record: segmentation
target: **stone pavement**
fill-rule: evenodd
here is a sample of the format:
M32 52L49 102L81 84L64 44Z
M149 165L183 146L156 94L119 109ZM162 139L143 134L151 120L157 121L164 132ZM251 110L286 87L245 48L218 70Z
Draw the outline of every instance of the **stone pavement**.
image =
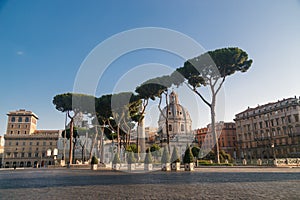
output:
M140 173L136 174L121 172L116 172L99 170L97 171L78 169L38 169L0 170L0 199L300 199L300 168L272 168L236 167L218 168L199 168L194 172L164 172L158 171L150 173Z

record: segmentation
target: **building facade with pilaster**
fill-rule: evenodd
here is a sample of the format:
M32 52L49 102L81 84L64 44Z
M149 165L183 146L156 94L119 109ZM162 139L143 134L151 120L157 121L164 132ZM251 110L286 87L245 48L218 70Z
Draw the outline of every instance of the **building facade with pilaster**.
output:
M238 158L243 159L262 159L277 158L300 157L300 123L299 119L300 107L300 100L296 97L285 99L279 101L257 106L258 107L252 108L248 107L245 111L237 114L235 119L236 125L238 148Z
M4 136L5 140L3 160L3 167L36 167L40 166L53 165L56 158L57 150L57 143L60 132L59 130L37 130L37 124L38 116L32 112L21 109L21 110L14 111L7 113L8 117L7 128L6 132Z

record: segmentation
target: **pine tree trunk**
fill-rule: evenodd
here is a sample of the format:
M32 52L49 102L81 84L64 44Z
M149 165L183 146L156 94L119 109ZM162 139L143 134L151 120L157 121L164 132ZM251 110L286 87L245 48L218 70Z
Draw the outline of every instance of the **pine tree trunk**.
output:
M211 112L211 124L212 132L215 143L216 160L217 163L220 164L219 149L218 136L217 134L215 124L216 126L215 117L216 116L215 113L216 99L215 94L212 95Z
M96 132L95 137L92 144L89 157L89 159L90 161L92 157L92 153L97 139L98 135L98 130L96 125L95 128Z
M69 163L72 164L73 164L73 130L74 122L74 118L71 118L70 125L70 141L69 156Z
M169 114L169 106L168 97L168 93L165 93L166 103L166 117L165 121L166 127L167 140L168 150L170 154L170 138L169 129L168 124L169 126L168 122Z
M117 127L117 153L119 156L120 158L120 142L121 144L120 135L120 127L119 129L120 124L118 124Z

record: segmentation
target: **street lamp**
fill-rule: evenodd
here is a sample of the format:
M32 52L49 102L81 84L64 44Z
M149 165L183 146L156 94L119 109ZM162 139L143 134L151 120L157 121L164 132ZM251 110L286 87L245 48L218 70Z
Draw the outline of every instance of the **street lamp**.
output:
M272 145L271 146L273 154L274 165L277 165L276 159L275 146L274 142L270 144Z
M55 147L53 151L54 161L54 165L55 165L58 153L58 149L56 148Z
M48 163L47 166L49 164L51 153L51 149L47 149L47 151Z

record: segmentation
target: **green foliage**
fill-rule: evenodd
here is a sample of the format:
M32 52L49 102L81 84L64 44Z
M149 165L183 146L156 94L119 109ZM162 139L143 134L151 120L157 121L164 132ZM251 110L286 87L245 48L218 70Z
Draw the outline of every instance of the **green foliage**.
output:
M150 151L152 155L153 156L157 158L157 157L161 156L161 148L158 146L160 145L154 144L150 147Z
M227 153L223 150L221 150L220 153L220 160L221 162L225 162L226 158L229 162L232 162L232 159L231 155ZM207 160L215 160L216 156L215 152L213 151L211 151L202 159Z
M126 151L130 152L137 153L139 152L140 154L140 148L137 148L136 144L132 144L126 147Z
M128 164L131 164L136 162L136 160L134 156L134 154L131 150L128 154L128 156L127 160Z
M204 85L209 84L210 77L213 80L223 77L222 78L233 74L237 71L246 72L250 67L252 63L252 59L248 60L248 54L242 50L238 48L224 48L211 51L207 52L197 57L190 59L185 62L183 67L176 69L181 74L188 80L189 84L195 88Z
M188 148L186 149L185 154L183 160L184 163L193 163L194 162L194 158L190 147L186 147Z
M152 157L150 152L149 152L147 153L146 154L146 158L145 156L144 164L151 164L152 162Z
M112 118L111 103L111 94L107 94L109 95L103 95L101 96L102 97L96 98L95 104L96 112L97 119L100 125L105 125L109 119L111 116ZM95 123L97 122L92 122Z
M62 136L64 139L64 135L69 141L70 137L71 131L70 129L66 129L66 132L65 130L63 131L62 132ZM79 136L78 131L76 127L74 127L73 130L73 138L79 138Z
M155 144L153 144L150 148L150 152L153 152L161 150L160 149L159 145Z
M221 150L220 153L220 158L221 162L225 162L226 158L229 162L233 162L232 161L231 155L227 153L223 150Z
M214 151L211 151L202 159L207 160L215 160L215 156L216 158Z
M93 165L94 164L98 164L98 160L94 155L91 160L91 164Z
M118 153L115 153L114 158L112 162L112 164L120 164L121 163L120 158Z
M233 164L231 163L219 163L221 164L215 163L211 163L210 161L206 160L198 160L197 163L198 161L198 165L205 166L233 166Z
M168 148L166 147L164 147L163 154L161 159L161 163L170 163L170 156L168 150Z
M171 158L171 162L173 163L180 162L180 157L177 149L176 146L174 146Z
M56 108L58 110L62 112L73 111L76 113L81 112L85 114L90 113L90 114L94 114L95 108L95 97L89 95L72 93L67 93L63 94L60 94L55 96L52 101Z
M192 150L193 157L198 157L200 150L200 148L198 147L194 147L196 146L192 147L191 151Z

